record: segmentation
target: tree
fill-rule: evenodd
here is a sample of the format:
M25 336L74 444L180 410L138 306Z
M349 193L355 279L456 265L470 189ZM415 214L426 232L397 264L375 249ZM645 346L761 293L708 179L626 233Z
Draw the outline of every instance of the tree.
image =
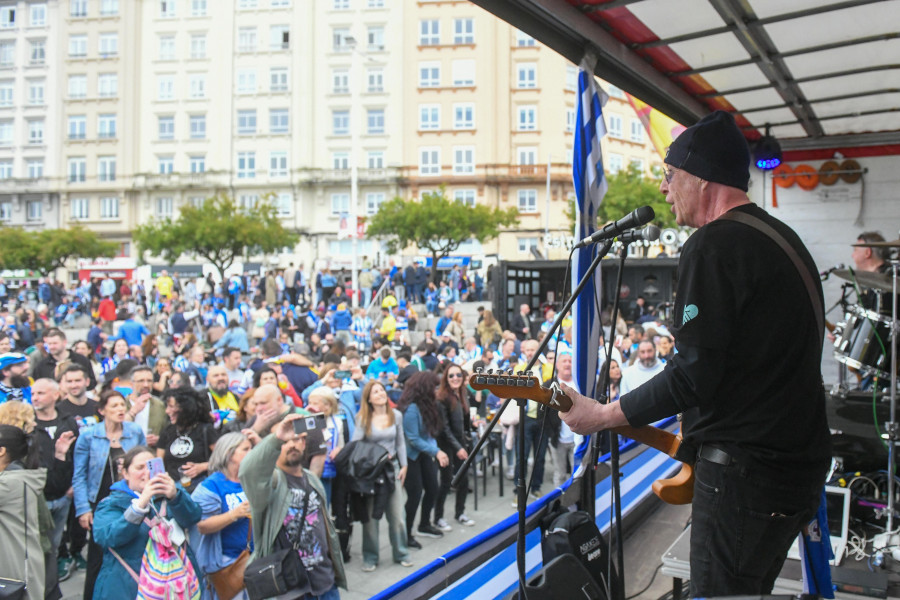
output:
M205 259L216 268L222 280L226 270L240 257L249 254L267 254L297 243L299 236L283 227L274 204L269 197L264 197L254 209L247 210L239 206L232 197L221 194L206 199L200 207L190 204L182 207L178 219L174 220L169 218L140 226L132 233L141 259L145 253L162 258L171 263L184 254L194 255Z
M659 178L648 178L632 163L628 168L608 176L608 190L601 203L598 213L597 226L601 227L605 224L623 217L635 209L647 205L651 206L655 213L653 224L661 228L676 228L675 215L671 212L671 208L665 201L665 196L659 192ZM574 231L576 202L573 197L570 201L568 215Z
M395 253L414 244L430 252L432 257L431 281L437 281L437 262L456 250L464 242L473 238L482 243L498 236L500 226L516 225L518 212L514 207L507 210L493 209L483 205L469 206L447 198L444 186L437 191L423 194L420 202L408 201L398 197L382 204L378 212L370 219L367 230L367 237L385 239L390 253Z
M34 271L46 276L56 270L64 267L69 259L77 257L88 258L111 257L115 256L119 247L118 243L101 240L97 234L80 226L65 229L46 229L39 231L28 231L18 228L2 228L1 234L4 242L0 250L0 266L5 269L24 269Z

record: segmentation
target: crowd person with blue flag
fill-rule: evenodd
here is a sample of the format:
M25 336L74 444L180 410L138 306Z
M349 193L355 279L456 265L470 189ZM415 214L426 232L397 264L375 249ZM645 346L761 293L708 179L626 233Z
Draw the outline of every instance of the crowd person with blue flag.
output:
M818 269L797 233L748 200L750 151L744 135L731 113L715 111L684 131L671 144L665 159L666 167L660 187L680 226L698 228L685 243L679 264L673 329L677 351L663 371L616 402L601 404L569 387L562 387L574 405L560 416L576 433L587 434L623 425L642 426L681 412L685 445L696 450L690 550L692 597L770 594L794 538L816 513L832 454L821 369L824 303Z

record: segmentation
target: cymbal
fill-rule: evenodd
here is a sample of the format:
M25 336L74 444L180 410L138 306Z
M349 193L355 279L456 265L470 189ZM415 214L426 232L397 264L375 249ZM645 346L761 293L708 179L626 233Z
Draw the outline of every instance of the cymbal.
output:
M891 292L893 288L892 283L892 278L888 275L875 272L864 271L844 269L832 271L834 275L840 278L851 282L856 281L860 286Z
M852 244L853 246L858 247L864 247L887 248L900 248L900 239L891 241L875 242L864 242Z

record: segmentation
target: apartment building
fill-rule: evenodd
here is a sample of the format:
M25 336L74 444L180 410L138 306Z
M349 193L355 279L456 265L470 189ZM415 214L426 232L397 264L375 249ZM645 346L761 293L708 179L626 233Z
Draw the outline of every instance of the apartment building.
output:
M221 192L232 195L249 210L264 197L274 198L286 226L302 234L298 247L285 250L284 262L302 257L349 267L352 254L349 219L355 178L358 216L374 215L381 203L396 196L414 198L443 184L457 201L520 209L520 224L486 245L468 244L461 252L527 259L535 246L553 258L563 250L548 250L545 231L558 238L568 235L567 202L572 193L571 168L577 69L567 61L477 6L457 0L406 2L391 0L57 0L34 2L0 0L0 143L0 216L8 222L57 226L81 223L122 244L122 256L134 256L130 231L140 223L177 216L181 207ZM603 143L609 170L637 161L647 170L659 162L622 93L612 88L607 112L610 135ZM373 260L386 259L380 242L358 240L358 255Z

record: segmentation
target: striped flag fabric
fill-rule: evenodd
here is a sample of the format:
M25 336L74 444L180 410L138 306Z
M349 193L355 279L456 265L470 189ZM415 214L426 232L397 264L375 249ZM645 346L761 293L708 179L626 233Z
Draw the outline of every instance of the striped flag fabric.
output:
M608 188L604 173L600 140L607 133L602 110L609 97L599 88L594 77L595 59L587 55L579 64L578 87L578 102L573 153L573 176L576 199L576 220L574 233L576 241L588 236L596 230L598 209ZM587 285L573 307L572 339L574 379L580 392L589 397L595 398L597 394L598 351L601 328L600 316L595 305L595 294L601 295L601 269L597 268L593 277L593 285ZM573 290L589 268L598 248L596 244L574 251L572 270L572 286Z

